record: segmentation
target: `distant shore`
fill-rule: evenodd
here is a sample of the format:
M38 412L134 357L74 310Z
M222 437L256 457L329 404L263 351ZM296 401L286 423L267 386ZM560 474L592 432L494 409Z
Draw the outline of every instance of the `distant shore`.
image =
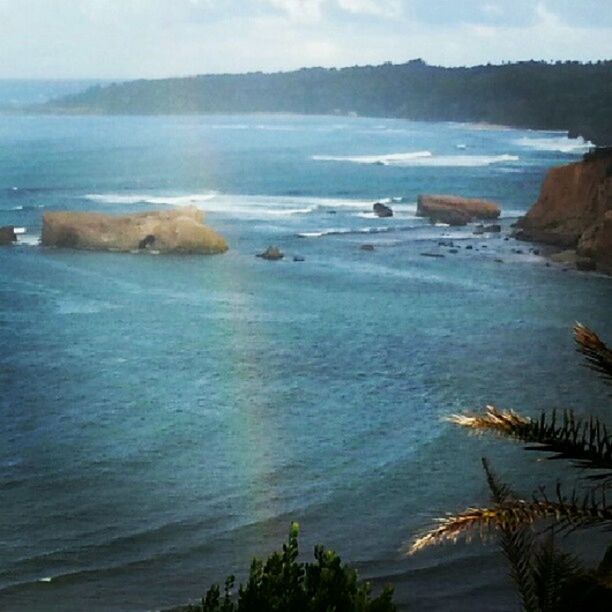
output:
M23 112L71 114L131 115L175 115L269 113L374 117L443 122L464 122L486 126L506 126L527 129L567 131L573 137L580 136L598 145L612 144L612 119L609 112L612 102L606 84L612 80L612 61L583 64L576 62L558 62L554 64L534 61L458 68L431 66L419 59L396 65L388 63L377 66L359 66L337 69L310 68L289 72L210 75L152 80L139 80L93 86L79 93L63 96L42 104L24 107Z

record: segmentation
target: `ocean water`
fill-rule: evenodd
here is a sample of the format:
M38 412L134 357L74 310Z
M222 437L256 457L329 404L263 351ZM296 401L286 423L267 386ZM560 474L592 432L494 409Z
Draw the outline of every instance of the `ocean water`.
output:
M455 544L405 559L400 547L437 516L488 500L479 458L486 454L500 474L528 496L540 482L555 483L558 466L506 442L469 437L440 420L446 414L491 403L535 414L542 408L571 406L604 415L607 388L581 366L568 330L576 319L612 338L612 285L609 278L551 267L526 244L504 239L510 224L532 204L548 166L577 160L588 144L557 134L455 124L430 124L388 119L286 116L78 117L0 115L0 224L21 227L20 245L0 250L0 610L148 610L186 603L232 571L242 578L253 555L265 555L280 545L292 520L300 521L304 555L319 541L333 547L377 586L392 581L402 610L515 610L516 601L503 559L495 546ZM76 252L38 247L43 212L64 209L123 213L188 204L203 208L210 225L228 238L230 252L212 257ZM503 234L475 236L472 228L434 226L414 215L418 193L450 193L491 198L501 203ZM273 243L287 254L283 261L271 263L254 256ZM387 201L396 212L390 220L372 216L374 201ZM445 254L443 258L422 257L423 252ZM453 240L457 254L442 244Z

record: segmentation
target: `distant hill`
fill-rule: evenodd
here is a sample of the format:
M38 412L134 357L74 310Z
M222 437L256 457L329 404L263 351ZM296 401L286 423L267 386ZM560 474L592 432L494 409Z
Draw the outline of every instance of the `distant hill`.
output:
M431 66L419 59L407 63L334 69L312 68L273 74L260 73L212 75L156 80L140 80L91 88L84 92L59 98L37 108L46 112L117 114L166 114L284 112L306 114L340 114L355 113L365 116L393 117L417 120L486 122L530 128L567 130L600 144L612 144L612 61L583 64L578 62L558 62L554 64L533 61L510 64L452 68Z

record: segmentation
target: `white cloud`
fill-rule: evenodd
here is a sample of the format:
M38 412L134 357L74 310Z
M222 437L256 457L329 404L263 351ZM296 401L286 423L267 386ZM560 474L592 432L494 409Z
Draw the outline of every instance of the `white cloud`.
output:
M350 13L357 14L371 15L385 17L395 17L401 14L402 7L400 0L337 0L337 3L340 8Z
M325 0L266 0L264 1L283 12L293 21L310 23L319 21L322 16L321 9Z
M484 4L482 7L482 12L486 15L494 17L499 17L503 15L503 9L499 5L495 4Z
M404 61L418 57L435 64L460 65L528 59L603 59L612 57L612 17L612 2L607 2L593 23L576 19L573 5L556 0L465 0L460 11L453 0L52 0L0 0L0 78L115 78L156 77L221 72L290 70L305 66L340 66ZM487 18L482 11L487 4L503 9L503 15ZM527 20L513 18L512 6L530 8Z

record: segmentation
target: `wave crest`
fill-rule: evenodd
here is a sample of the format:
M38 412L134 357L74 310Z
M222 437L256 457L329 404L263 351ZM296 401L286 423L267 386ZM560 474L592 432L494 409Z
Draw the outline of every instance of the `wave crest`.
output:
M594 146L593 143L580 137L573 139L566 136L558 136L556 137L540 137L534 138L526 137L515 140L514 143L522 147L534 149L540 151L546 151L566 153L582 153L587 152L590 148Z
M408 167L476 167L507 163L519 161L519 156L507 154L495 155L435 155L428 151L418 151L416 152L376 155L342 156L314 155L310 158L316 161L328 161L387 166Z

